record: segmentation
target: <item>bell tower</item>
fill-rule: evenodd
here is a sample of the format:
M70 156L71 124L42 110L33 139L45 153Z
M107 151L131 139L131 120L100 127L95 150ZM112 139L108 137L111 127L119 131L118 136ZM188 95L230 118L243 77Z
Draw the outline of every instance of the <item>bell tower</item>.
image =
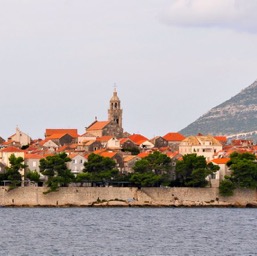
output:
M122 110L120 105L120 101L117 95L116 87L115 86L112 98L110 100L110 106L108 110L108 121L112 121L116 124L121 128L122 128L122 114L123 110Z

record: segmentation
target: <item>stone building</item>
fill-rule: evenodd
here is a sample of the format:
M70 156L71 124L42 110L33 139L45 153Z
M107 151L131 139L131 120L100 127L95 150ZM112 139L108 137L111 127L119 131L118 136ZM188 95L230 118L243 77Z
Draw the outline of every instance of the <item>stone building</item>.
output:
M154 144L154 147L159 148L163 147L167 147L168 145L168 141L164 139L164 138L160 136L157 136L155 137L149 141Z
M111 99L110 100L110 104L108 112L108 120L113 122L119 126L121 129L122 127L122 114L123 110L121 109L120 100L117 94L117 92L115 88L113 94L113 95Z
M15 134L14 134L8 138L9 143L10 142L14 142L18 144L22 147L22 146L26 146L30 144L32 140L30 136L23 132L17 127L16 130Z
M210 135L206 135L206 136L201 135L199 136L190 136L183 140L179 145L179 152L181 155L192 154L194 153L198 156L203 156L205 157L207 161L209 161L213 159L215 154L221 150L222 150L222 146L220 142Z
M91 124L86 128L86 132L98 137L107 136L112 136L116 138L121 138L123 137L122 118L122 112L120 100L119 100L116 89L115 88L112 98L110 99L110 103L108 111L108 121L98 121L97 119Z

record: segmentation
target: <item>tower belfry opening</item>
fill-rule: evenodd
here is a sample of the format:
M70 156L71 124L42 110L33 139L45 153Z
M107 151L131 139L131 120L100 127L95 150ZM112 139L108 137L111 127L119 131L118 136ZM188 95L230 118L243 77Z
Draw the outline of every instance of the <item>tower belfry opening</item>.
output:
M112 121L117 124L121 129L122 127L122 114L123 110L121 108L121 103L119 97L118 98L116 87L114 87L113 95L111 99L110 100L110 106L108 112L108 121Z

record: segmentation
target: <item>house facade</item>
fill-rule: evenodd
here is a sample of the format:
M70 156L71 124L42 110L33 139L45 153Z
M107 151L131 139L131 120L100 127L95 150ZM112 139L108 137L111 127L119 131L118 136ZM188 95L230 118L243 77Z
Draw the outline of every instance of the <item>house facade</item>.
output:
M22 147L22 146L26 146L30 144L32 140L30 137L30 136L23 132L17 127L16 130L15 134L9 137L8 140L9 141L11 141L17 143Z
M40 159L44 158L44 156L36 154L25 154L24 161L24 162L27 166L26 170L34 171L38 171L36 172L40 173L40 167L39 169L40 163Z
M154 146L156 148L160 148L169 146L168 145L168 141L162 137L161 136L157 136L150 140L150 141Z
M212 136L210 135L202 136L204 135L200 135L198 136L190 136L183 140L179 145L179 152L181 155L192 154L194 153L199 156L203 156L205 157L207 161L211 161L214 157L214 156L218 151L222 150L222 146L220 142Z
M87 162L87 158L84 156L80 154L72 154L74 155L70 155L69 158L71 158L71 161L67 163L68 170L69 169L70 169L72 173L76 175L77 174L83 172L84 167L84 163Z

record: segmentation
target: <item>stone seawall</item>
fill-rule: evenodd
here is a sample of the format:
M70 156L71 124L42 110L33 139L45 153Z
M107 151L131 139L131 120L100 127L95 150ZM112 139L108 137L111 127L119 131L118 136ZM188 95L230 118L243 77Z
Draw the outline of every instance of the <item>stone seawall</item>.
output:
M140 188L142 189L125 187L74 187L60 188L58 192L53 192L46 194L42 193L47 190L47 188L41 187L21 187L8 191L8 187L0 187L0 206L26 206L30 207L43 206L55 206L59 207L72 206L153 206L173 206L177 207L181 206L190 207L198 206L233 207L257 207L257 194L255 190L236 190L234 196L230 197L221 197L219 194L218 188Z

